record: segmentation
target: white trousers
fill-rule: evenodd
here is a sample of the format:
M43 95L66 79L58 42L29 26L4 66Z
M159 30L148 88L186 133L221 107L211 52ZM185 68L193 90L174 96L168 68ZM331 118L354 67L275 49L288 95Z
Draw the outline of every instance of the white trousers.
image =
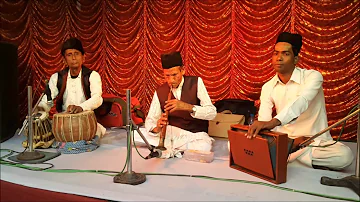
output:
M103 137L106 132L106 128L104 127L99 123L97 123L97 127L96 134L94 135L99 136L99 138Z
M306 165L310 167L313 165L327 167L331 169L338 170L344 169L352 163L354 159L354 156L350 148L342 143L338 142L333 145L324 148L320 147L307 147L299 150L291 154L289 161L290 162L297 160ZM319 145L321 146L331 144L335 142L334 140L322 141L318 140L310 145Z
M340 170L345 168L350 165L354 161L354 156L350 148L342 143L338 142L335 144L327 147L321 148L323 147L307 147L299 150L291 154L289 158L289 163L297 160L306 165L310 167L314 165L327 167L334 170ZM335 142L334 140L324 141L317 140L310 145L320 145L321 146L330 144ZM228 148L230 151L230 145L228 141Z
M194 150L207 151L211 151L213 139L208 134L204 132L200 132L194 133L187 131L177 127L168 125L167 127L164 145L168 150L173 151L184 151L188 149ZM160 133L156 134L149 132L147 132L145 128L140 128L140 131L151 145L155 146L159 145ZM144 143L143 139L140 136L137 131L134 131L134 138L135 142L139 142Z

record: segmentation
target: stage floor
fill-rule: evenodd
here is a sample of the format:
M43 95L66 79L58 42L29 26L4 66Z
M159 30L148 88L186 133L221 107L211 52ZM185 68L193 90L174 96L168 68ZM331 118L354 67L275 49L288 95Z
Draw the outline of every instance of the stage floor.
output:
M347 170L340 172L313 169L301 164L296 161L288 164L287 177L287 182L276 186L281 188L275 188L268 182L229 167L229 155L226 139L216 139L213 147L215 158L212 163L204 163L189 161L183 158L167 159L154 158L149 160L143 160L133 147L132 152L132 171L146 174L146 182L135 186L124 184L113 183L113 176L87 172L75 173L32 171L19 168L1 165L1 180L30 187L59 192L79 195L115 201L337 201L340 199L332 199L296 192L298 191L338 197L353 200L360 200L359 196L348 188L324 186L320 184L320 178L324 176L335 178L340 178L355 174L355 160ZM96 151L79 154L63 154L47 162L54 164L54 169L108 170L120 172L124 166L126 158L126 129L109 129L101 141L101 145ZM11 149L17 151L23 151L21 143L26 137L14 135L16 136L1 144L1 149ZM201 178L197 178L196 175L220 178L242 180L244 181L228 181ZM138 150L144 157L150 153L145 147L139 146ZM356 155L356 143L346 143ZM172 176L165 176L161 174L192 175L194 177ZM281 190L286 187L295 191ZM56 151L53 149L46 149L45 151ZM8 152L1 152L2 157ZM265 184L256 184L260 182Z

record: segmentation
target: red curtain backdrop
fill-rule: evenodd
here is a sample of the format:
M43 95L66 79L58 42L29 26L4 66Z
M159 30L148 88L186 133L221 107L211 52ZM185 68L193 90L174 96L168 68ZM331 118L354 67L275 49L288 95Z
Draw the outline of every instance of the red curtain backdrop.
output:
M324 88L329 125L334 123L347 115L350 110L359 103L359 85L360 81L359 70L359 10L360 1L354 0L218 0L47 0L41 1L33 0L23 1L1 0L1 41L18 44L19 68L20 107L22 118L27 114L27 85L40 86L35 95L35 102L44 88L44 80L65 66L60 52L60 48L64 40L72 36L78 37L83 43L86 54L86 66L99 72L102 77L104 92L125 97L126 89L131 89L132 95L138 97L147 113L155 89L164 81L161 67L160 53L178 50L182 53L187 74L201 76L213 101L229 98L255 100L258 107L261 86L272 77L275 73L270 63L275 41L278 34L283 31L299 32L303 37L303 46L300 56L299 67L321 71L324 78ZM347 120L347 124L342 140L356 140L357 117ZM334 138L338 137L341 125L331 130Z

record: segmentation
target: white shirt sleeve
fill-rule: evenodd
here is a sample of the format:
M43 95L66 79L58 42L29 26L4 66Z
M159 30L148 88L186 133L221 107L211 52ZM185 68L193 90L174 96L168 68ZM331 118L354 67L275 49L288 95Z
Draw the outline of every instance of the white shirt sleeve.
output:
M274 105L272 100L271 95L272 89L269 88L270 84L269 82L262 87L260 98L260 106L258 114L258 121L270 121L272 118L272 110Z
M161 107L156 91L155 92L151 103L148 114L145 121L145 126L146 130L150 132L151 131L156 127L158 119L160 119L162 113L161 111Z
M58 88L57 90L58 73L54 73L50 78L49 83L49 88L51 92L51 97L53 101L57 96L59 93ZM44 108L45 111L48 112L49 112L52 106L53 106L53 102L49 103L47 101L47 97L48 96L44 95L38 106Z
M198 89L197 96L200 101L200 106L195 106L196 110L195 114L192 113L191 116L194 118L205 120L211 120L215 118L217 113L216 107L213 105L207 91L202 79L199 76L198 78Z
M310 103L315 97L319 92L320 88L322 88L323 78L320 72L316 71L311 71L306 77L304 80L305 84L303 85L302 90L299 96L293 101L295 102L290 103L283 108L280 113L275 116L275 118L279 120L281 123L281 125L285 125L302 114L308 107Z
M84 111L89 110L93 110L97 108L101 105L103 101L102 94L102 84L100 75L96 71L92 71L89 78L90 86L91 97L90 98L79 105Z

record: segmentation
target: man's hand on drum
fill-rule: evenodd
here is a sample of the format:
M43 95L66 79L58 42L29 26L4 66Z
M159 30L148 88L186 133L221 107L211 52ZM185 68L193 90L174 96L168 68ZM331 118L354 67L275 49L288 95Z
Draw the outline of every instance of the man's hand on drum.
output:
M251 125L249 127L248 131L245 135L246 137L250 139L256 137L260 131L264 129L268 129L268 130L272 129L277 126L281 125L281 123L278 119L274 118L272 120L268 121L253 121L255 122Z
M79 113L83 111L82 107L73 105L69 105L67 108L67 112L71 114L74 114Z

